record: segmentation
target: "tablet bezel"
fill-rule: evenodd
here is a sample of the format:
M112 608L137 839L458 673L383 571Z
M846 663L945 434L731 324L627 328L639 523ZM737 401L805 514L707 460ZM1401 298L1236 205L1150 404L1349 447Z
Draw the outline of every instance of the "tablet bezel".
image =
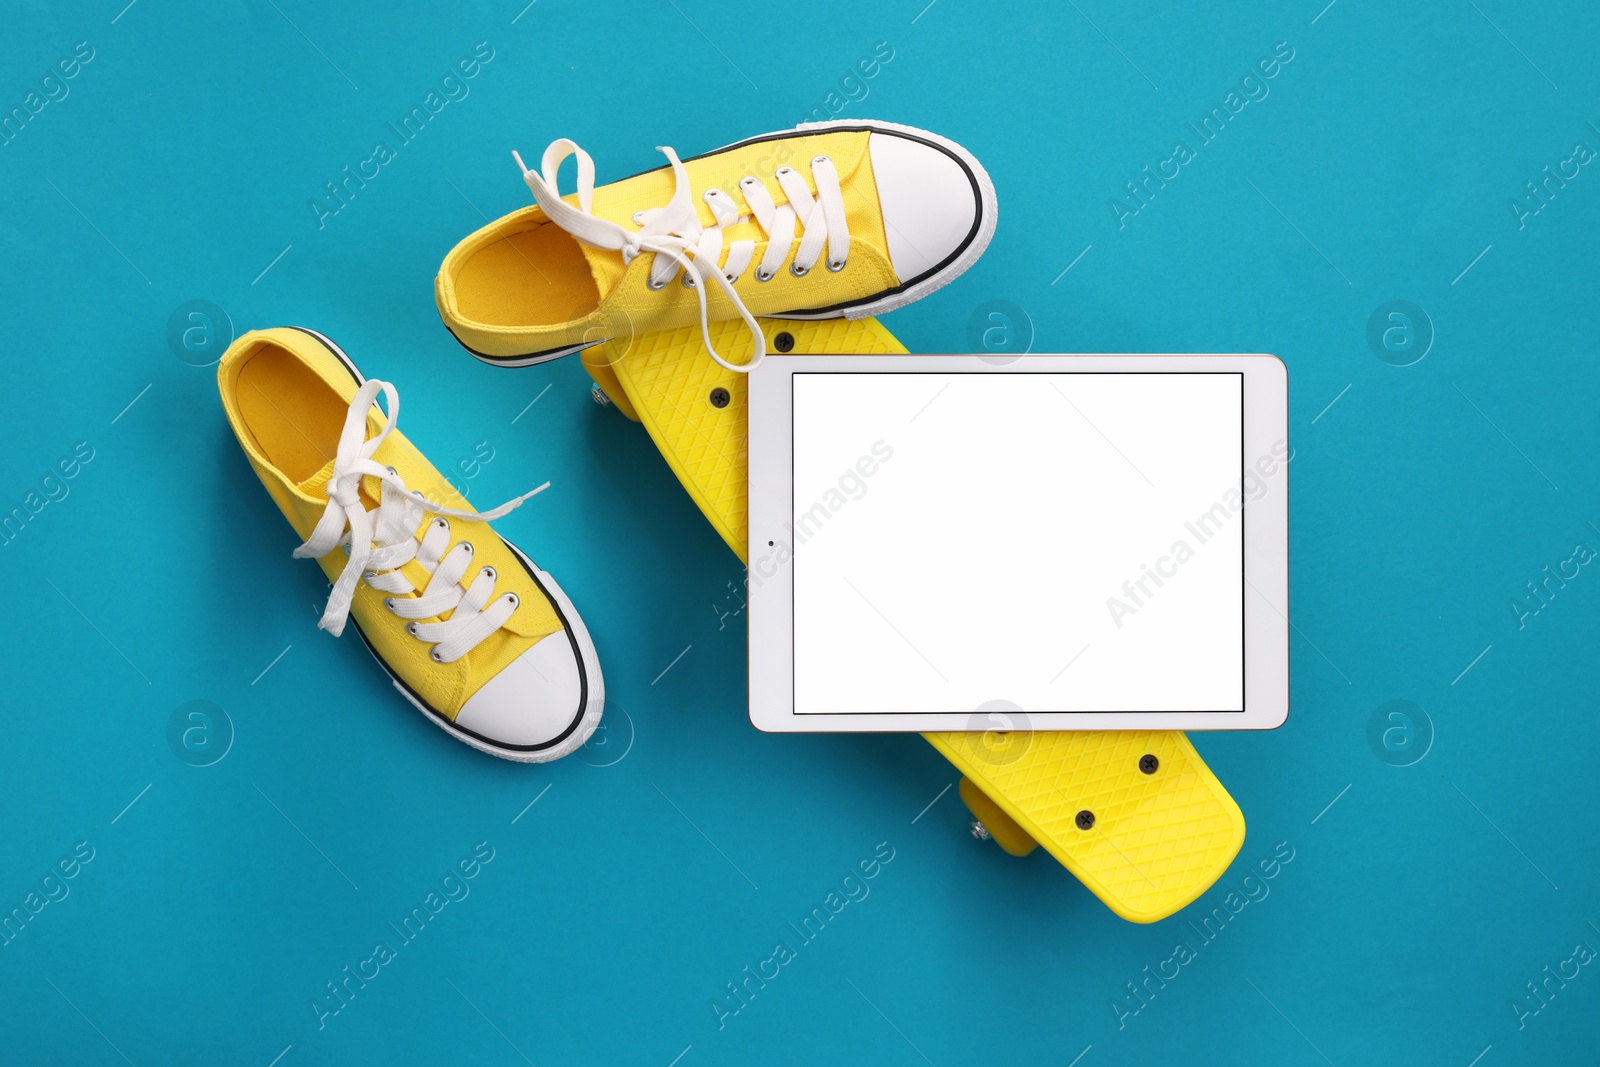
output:
M1288 490L1287 371L1281 359L1269 354L1029 354L1006 361L970 355L829 355L770 355L749 375L748 438L747 616L749 631L749 713L752 724L766 732L927 732L996 729L1069 730L1172 730L1275 729L1287 719L1288 708ZM1001 721L981 712L795 714L793 694L793 573L786 524L793 522L792 376L801 373L1238 373L1243 375L1243 448L1240 473L1269 457L1277 460L1272 477L1257 474L1269 490L1244 506L1244 710L1240 712L1011 712Z

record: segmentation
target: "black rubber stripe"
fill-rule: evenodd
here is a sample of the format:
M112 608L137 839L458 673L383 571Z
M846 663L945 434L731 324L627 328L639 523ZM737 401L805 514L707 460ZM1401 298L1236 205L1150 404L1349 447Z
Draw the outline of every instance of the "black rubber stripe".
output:
M530 366L580 352L586 348L606 342L598 341L576 347L562 346L546 350L507 356L497 356L481 352L466 344L444 320L441 313L441 320L452 337L461 347L479 359L492 365L507 366L511 360L535 360L535 363L519 363L517 367Z
M364 385L366 381L350 359L338 348L327 339L316 332L306 328L297 326L287 327L305 334L316 340L326 348L349 370L359 386Z
M350 620L368 651L394 682L405 690L415 702L443 721L450 729L472 737L488 746L516 752L539 751L559 744L573 733L586 717L588 700L588 683L586 665L574 632L557 599L550 594L522 553L501 537L502 542L519 562L555 612L567 635L580 674L580 700L576 717L561 734L549 741L536 745L524 746L510 745L481 735L456 723L421 697L414 689L393 671L371 643L355 616L351 615ZM359 386L364 383L363 377L352 361L326 339L314 332L302 327L290 327L315 339L331 352L350 373Z

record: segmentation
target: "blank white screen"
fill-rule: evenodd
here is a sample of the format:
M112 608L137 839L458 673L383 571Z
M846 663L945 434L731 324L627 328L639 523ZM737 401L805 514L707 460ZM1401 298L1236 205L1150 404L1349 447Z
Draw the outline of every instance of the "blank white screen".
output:
M970 712L998 700L1028 711L1243 711L1242 375L1235 373L795 373L793 380L793 511L794 695L797 714Z

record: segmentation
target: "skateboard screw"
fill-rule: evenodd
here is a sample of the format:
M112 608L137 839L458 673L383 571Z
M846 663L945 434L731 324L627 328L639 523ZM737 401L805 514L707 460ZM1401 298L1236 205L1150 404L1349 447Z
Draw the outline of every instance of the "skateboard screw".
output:
M970 828L973 838L980 840L989 840L991 836L988 830L978 818L973 818L970 824Z
M1078 812L1075 818L1075 823L1080 830L1086 831L1092 828L1095 823L1095 816L1093 812L1086 809Z
M794 337L790 332L784 331L775 335L774 340L774 347L778 353L788 353L794 348Z
M721 387L717 387L712 390L709 396L709 400L712 406L720 409L726 407L730 402L730 395L727 389Z
M609 398L597 384L592 390L591 393L592 398L597 405L604 406L610 406L611 402Z
M1148 775L1154 774L1159 766L1159 760L1154 754L1144 754L1139 761L1139 767L1142 772Z

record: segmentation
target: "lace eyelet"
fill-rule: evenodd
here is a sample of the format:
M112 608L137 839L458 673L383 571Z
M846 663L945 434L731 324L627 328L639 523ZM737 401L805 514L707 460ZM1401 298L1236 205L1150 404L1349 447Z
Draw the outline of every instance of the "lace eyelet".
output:
M642 210L636 212L632 215L632 219L635 224L643 225L644 219L644 213Z
M436 647L430 650L429 655L431 660L436 663L442 663L444 662L439 653Z
M514 607L519 606L520 601L516 594L507 592L506 597L507 601Z
M791 274L796 277L803 277L809 273L810 267L802 268L797 264L792 263L790 267Z
M755 277L757 281L763 283L769 282L773 279L774 274L765 272L759 269L755 273Z
M826 268L831 272L837 272L842 270L845 268L847 261L841 260L837 262L829 261Z
M444 529L448 529L448 524L446 520L441 518L435 520L434 525L437 528Z
M470 542L462 541L459 546L464 549L467 555L471 556L473 552L473 547Z
M830 158L825 155L820 155L813 158L811 162L814 167L817 163L831 162Z
M785 166L778 169L775 173L780 176L786 174L794 172L792 167Z
M753 177L747 177L740 180L740 187L748 187L755 184L759 184L757 179Z
M497 579L497 573L493 567L486 566L482 568L481 573L487 576L491 581Z
M383 602L385 609L394 612L394 602L392 597L386 597Z
M735 283L737 280L737 276L731 273L725 273L724 275L730 283Z
M668 284L668 280L664 280L658 284L652 279L647 279L647 288L653 291L659 291L664 288Z
M697 285L691 275L686 272L686 273L682 275L681 282L684 287L692 289Z
M407 624L406 629L407 633L414 637L416 636L417 622L411 622Z

